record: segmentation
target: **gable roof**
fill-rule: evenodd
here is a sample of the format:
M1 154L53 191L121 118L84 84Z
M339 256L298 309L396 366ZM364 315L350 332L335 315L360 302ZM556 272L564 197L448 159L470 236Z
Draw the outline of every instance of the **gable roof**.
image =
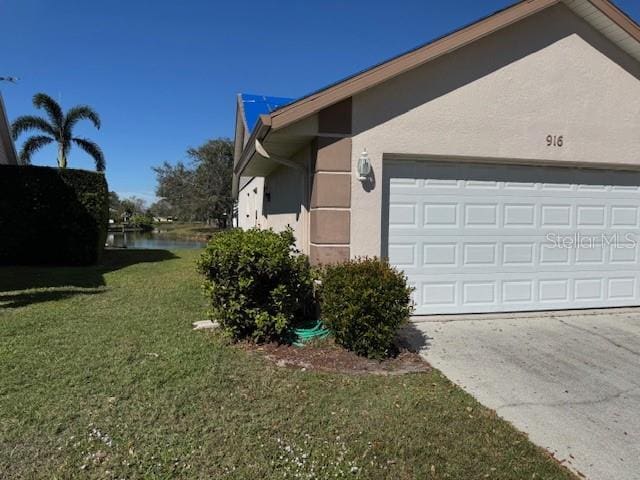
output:
M15 148L13 140L11 136L10 125L3 102L2 96L0 94L0 143L2 144L3 150L7 158L8 164L12 165L16 165L20 164Z
M271 132L275 132L313 115L324 109L364 91L486 37L555 5L564 4L593 27L634 58L640 61L640 26L624 13L609 0L522 0L517 3L469 25L375 66L280 107L270 112L258 115L257 121L251 129L245 124L246 133L250 136L242 144L236 142L237 154L234 166L234 196L237 192L239 179L252 159L256 155L255 140L262 142Z
M345 79L279 108L274 111L259 117L260 122L274 130L280 129L354 95L460 48L559 3L564 3L576 13L581 16L631 55L640 60L640 26L636 23L609 0L522 0L512 6L499 11L470 25Z

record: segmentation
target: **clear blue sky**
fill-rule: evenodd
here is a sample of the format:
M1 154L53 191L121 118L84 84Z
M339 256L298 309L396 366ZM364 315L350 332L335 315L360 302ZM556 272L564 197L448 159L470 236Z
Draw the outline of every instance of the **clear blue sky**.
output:
M65 108L82 103L91 104L102 116L103 128L82 127L78 133L98 141L106 154L109 187L121 194L152 198L156 182L150 166L184 159L185 150L215 136L233 136L235 95L240 92L297 97L418 45L513 3L509 0L404 0L400 2L373 0L289 0L276 2L189 0L0 0L2 57L0 74L20 77L18 85L0 84L10 118L34 112L30 97L40 90L59 100ZM55 165L56 150L52 145L34 157L33 164ZM84 152L73 150L70 159L71 167L90 168L94 167ZM617 4L638 21L640 17L639 0L619 0Z

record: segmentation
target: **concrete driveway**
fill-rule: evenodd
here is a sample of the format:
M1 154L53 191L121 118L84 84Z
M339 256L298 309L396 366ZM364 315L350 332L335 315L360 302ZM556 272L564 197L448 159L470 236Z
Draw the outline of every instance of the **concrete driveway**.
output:
M488 407L529 435L532 441L552 452L570 468L593 480L617 480L640 479L640 309L594 311L566 314L535 314L453 318L453 321L423 322L414 324L423 334L422 352L430 363Z

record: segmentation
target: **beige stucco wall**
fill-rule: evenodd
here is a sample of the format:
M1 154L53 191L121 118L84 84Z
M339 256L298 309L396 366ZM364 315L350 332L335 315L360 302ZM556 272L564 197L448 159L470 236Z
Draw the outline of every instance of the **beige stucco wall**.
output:
M255 177L239 192L238 199L238 226L243 229L249 229L259 227L262 217L261 213L262 209L263 192L264 178L259 177Z
M238 202L238 217L239 227L246 229L256 227L266 229L271 228L275 231L282 231L289 227L293 228L297 243L297 247L306 254L309 250L308 229L309 221L308 214L307 187L308 183L307 174L303 171L290 167L280 166L265 178L256 177L239 192ZM308 169L310 152L309 148L305 148L291 159ZM270 194L270 200L265 195L265 187Z
M625 54L561 4L509 28L354 97L353 102L353 171L363 149L367 149L373 164L376 184L366 188L352 175L351 257L381 254L382 175L383 155L388 158L400 154L430 157L477 159L530 163L597 164L612 162L620 166L640 167L640 64ZM564 148L547 147L547 135L564 135Z

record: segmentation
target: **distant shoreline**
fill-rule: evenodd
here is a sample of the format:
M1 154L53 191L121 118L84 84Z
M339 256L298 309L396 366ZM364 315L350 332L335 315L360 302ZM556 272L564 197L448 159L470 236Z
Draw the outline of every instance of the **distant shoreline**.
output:
M108 232L111 233L118 233L141 232L144 230L143 229L139 227L128 226L113 224L109 224L108 227Z
M216 227L212 227L202 223L163 223L161 224L155 224L153 230L149 232L171 238L180 239L202 241L208 241L214 234L220 230ZM139 232L141 233L145 231L139 227L117 224L110 224L108 227L108 233L130 233Z

